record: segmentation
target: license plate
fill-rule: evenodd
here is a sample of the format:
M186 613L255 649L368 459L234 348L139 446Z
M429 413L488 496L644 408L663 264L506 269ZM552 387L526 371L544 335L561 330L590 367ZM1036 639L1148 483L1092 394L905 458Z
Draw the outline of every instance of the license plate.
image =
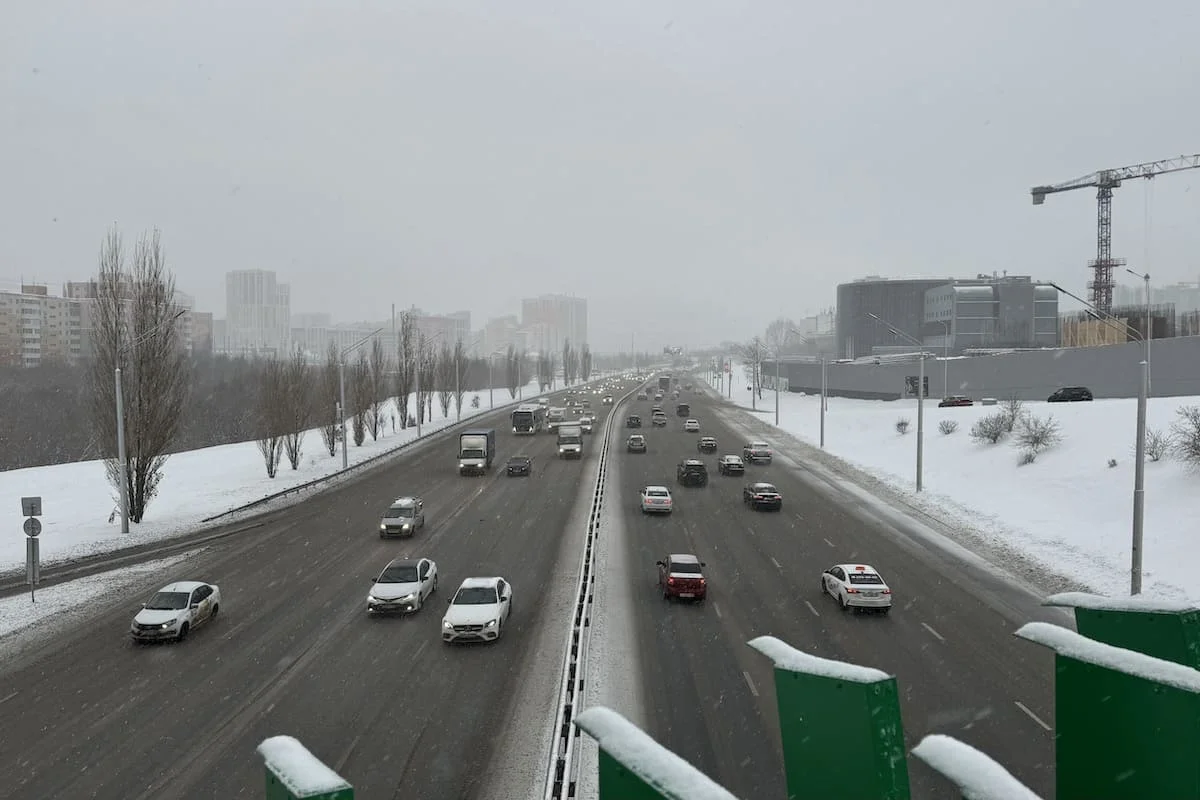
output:
M863 593L868 597L872 597L872 598L881 596L879 592L868 591L868 592Z
M681 593L680 592L679 597L684 598L692 598L694 597L694 593L688 593Z

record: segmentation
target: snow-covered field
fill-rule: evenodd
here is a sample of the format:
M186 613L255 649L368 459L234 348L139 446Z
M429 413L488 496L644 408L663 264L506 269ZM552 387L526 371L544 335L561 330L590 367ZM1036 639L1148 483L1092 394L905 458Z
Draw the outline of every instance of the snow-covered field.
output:
M1022 450L1012 433L993 444L972 440L971 428L979 419L1002 410L999 405L938 409L936 400L925 403L923 493L915 496L916 400L868 401L829 397L825 439L827 452L863 469L947 521L961 521L983 535L1026 554L1056 573L1078 581L1103 594L1129 594L1136 399L1118 399L1079 403L1024 403L1021 412L1042 419L1053 416L1062 441L1040 452L1033 463L1020 465ZM1200 517L1200 473L1170 456L1156 462L1147 459L1145 484L1144 593L1164 597L1200 601L1200 577L1196 574L1200 545L1193 526ZM780 395L780 428L813 446L819 443L820 397L786 393ZM1200 398L1150 398L1147 430L1169 432L1180 407L1200 405ZM774 423L775 394L767 389L757 404L763 422ZM734 402L749 407L751 397L742 379L734 382ZM947 435L938 429L942 420L957 422L957 429ZM896 430L900 419L909 421L907 434Z
M158 495L150 504L142 524L131 524L130 534L120 534L120 518L114 491L107 481L103 461L91 461L0 472L0 532L0 575L24 568L26 546L19 497L40 495L43 505L40 557L44 565L184 534L201 527L202 520L284 490L337 473L342 469L341 447L333 457L325 449L318 429L305 433L299 469L292 470L285 454L275 479L267 478L262 456L255 441L231 444L174 454L166 461ZM354 446L351 424L347 420L348 462L351 466L406 444L416 438L416 429L391 431L391 415L396 409L391 403L385 408L386 429L375 442L368 433L362 447ZM463 395L462 418L490 411L488 391ZM432 423L421 426L424 435L440 430L457 420L453 404L448 418L443 418L435 396ZM511 402L507 389L497 389L493 397L497 406ZM524 398L537 396L536 383L522 388ZM480 409L470 408L473 395L479 397ZM415 398L409 398L410 414L415 414Z

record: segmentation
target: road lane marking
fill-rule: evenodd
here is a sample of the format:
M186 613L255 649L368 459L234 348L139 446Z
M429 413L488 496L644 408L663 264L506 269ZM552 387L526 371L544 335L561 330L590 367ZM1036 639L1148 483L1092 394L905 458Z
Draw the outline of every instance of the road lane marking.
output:
M923 627L931 634L940 641L945 642L945 638L941 635L929 625L921 621L921 626Z
M743 670L743 675L746 682L750 690L755 697L759 697L759 693L751 677L747 671Z
M712 605L714 611L719 618L723 616L718 605L714 602Z
M812 605L810 601L804 600L805 604L810 611L811 611L814 616L820 616L818 610Z
M5 697L0 698L0 705L16 697L19 693L19 691L15 691Z
M1051 727L1041 719L1031 710L1019 700L1018 700L1014 701L1015 705L1035 722L1047 731L1052 731Z
M784 567L772 556L770 559L776 568L782 571Z
M831 548L835 547L834 543L829 540L830 539L824 538L824 542Z

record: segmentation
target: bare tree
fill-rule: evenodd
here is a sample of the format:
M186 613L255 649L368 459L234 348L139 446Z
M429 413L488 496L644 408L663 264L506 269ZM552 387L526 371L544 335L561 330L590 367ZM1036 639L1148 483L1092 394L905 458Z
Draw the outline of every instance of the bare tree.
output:
M591 378L593 365L592 356L589 345L585 343L582 347L580 354L579 369L580 380L586 382Z
M175 305L175 281L166 264L158 230L142 236L136 244L128 272L122 238L114 227L101 245L92 335L93 355L89 367L90 419L107 456L104 469L119 498L123 478L128 482L127 505L130 521L140 524L150 501L155 497L168 451L180 431L183 411L190 395L192 374L176 322L183 312ZM123 411L127 461L124 477L116 456L117 431L114 369L122 368Z
M432 410L431 404L436 380L436 351L423 335L419 336L416 362L419 373L419 381L420 391L416 401L418 420L423 423L430 419Z
M348 401L353 413L353 438L356 446L361 446L365 440L367 419L372 407L372 385L370 367L366 352L360 349L357 354L357 358L350 371L350 397Z
M327 349L325 361L321 368L319 401L317 411L318 418L328 420L321 425L320 430L323 443L330 456L335 456L340 435L340 419L335 409L340 401L340 375L339 371L340 357L336 342L330 341ZM343 408L342 413L348 413ZM325 415L332 414L331 418Z
M397 377L394 387L396 391L395 404L401 419L401 429L407 428L409 417L409 398L413 391L416 374L415 341L415 319L411 313L401 315L397 355Z
M465 348L461 340L456 340L453 350L453 359L455 380L452 384L456 415L461 416L462 402L464 394L464 377Z
M794 338L792 332L796 327L792 320L781 316L767 325L764 335L764 342L775 352L782 352Z
M369 390L370 398L367 422L373 441L378 439L383 428L383 409L389 395L387 370L388 366L388 359L381 340L377 337L372 340L369 361Z
M572 350L569 338L564 341L562 354L562 358L564 385L569 386L572 382L573 375L571 367L572 365Z
M1177 419L1173 423L1171 427L1171 433L1175 451L1179 458L1187 464L1193 467L1200 467L1200 406L1191 405L1181 407L1176 410Z
M436 358L436 388L439 406L442 412L443 418L448 417L454 388L455 368L452 351L447 343L443 341Z
M517 395L517 391L521 381L521 356L517 351L514 345L510 344L507 349L505 357L505 373L506 385L510 393L510 398L515 399Z
M284 445L289 463L293 471L298 469L302 453L302 442L313 416L313 405L311 393L311 373L304 353L297 349L287 363L283 378L286 407L286 431Z
M273 479L276 475L285 443L289 433L289 368L273 355L267 360L261 373L257 401L258 431L256 442L259 450L263 457L268 477Z

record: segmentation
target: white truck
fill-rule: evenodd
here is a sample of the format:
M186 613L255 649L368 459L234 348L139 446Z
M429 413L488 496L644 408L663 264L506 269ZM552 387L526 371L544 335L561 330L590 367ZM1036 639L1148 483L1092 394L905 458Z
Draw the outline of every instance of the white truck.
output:
M558 456L563 459L582 459L584 445L583 430L579 424L560 424L557 429Z
M566 409L561 407L551 407L547 412L547 427L552 431L556 430L559 426L565 422L566 416Z

